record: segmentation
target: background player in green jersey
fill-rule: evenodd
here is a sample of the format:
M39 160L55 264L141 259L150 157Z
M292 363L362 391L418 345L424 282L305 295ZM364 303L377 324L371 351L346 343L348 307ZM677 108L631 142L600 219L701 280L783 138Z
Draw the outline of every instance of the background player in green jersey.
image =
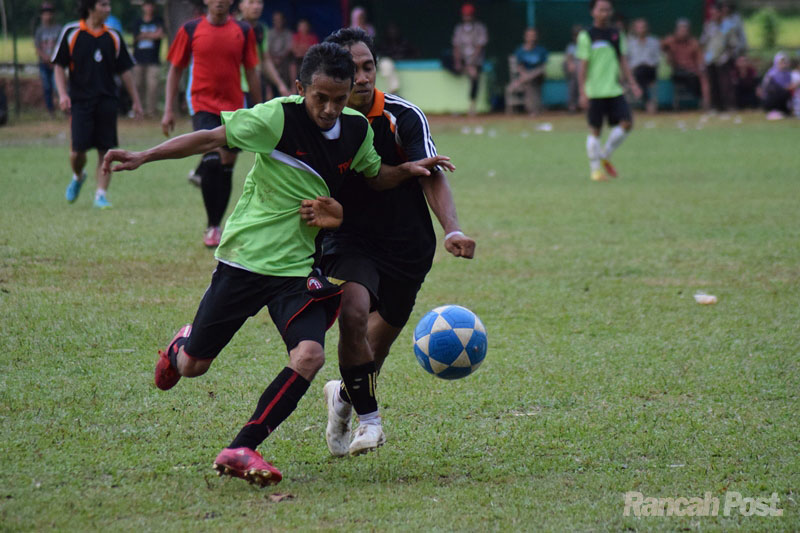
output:
M112 170L132 170L146 162L205 153L225 145L256 153L255 162L245 181L241 197L226 224L216 256L219 262L192 324L182 327L159 358L155 370L156 385L164 391L175 386L181 378L203 375L246 320L266 306L287 347L289 362L262 394L253 415L230 444L215 458L214 467L219 473L239 477L261 485L280 482L282 474L255 450L294 410L324 362L324 336L338 313L341 290L322 276L312 273L315 239L320 228L335 228L342 222L341 204L330 198L355 171L366 175L377 189L392 187L411 177L431 174L428 169L438 165L453 169L446 157L437 156L393 167L382 164L373 146L373 132L364 116L345 107L352 88L355 68L351 55L338 45L326 43L312 47L304 58L297 84L299 95L279 98L253 108L221 113L222 126L183 135L143 152L110 151L103 162L106 173L114 161L122 162Z
M609 179L603 169L612 177L616 177L617 173L610 161L610 156L622 143L632 127L632 116L630 108L624 96L624 91L619 78L624 75L633 93L638 99L641 95L641 91L634 79L626 59L626 47L625 36L611 25L613 6L611 0L592 0L590 4L593 26L588 30L581 31L577 41L576 58L580 60L578 72L581 108L587 109L590 133L587 139L587 149L591 170L591 179L595 181L605 181ZM604 119L606 118L611 129L604 148L599 139Z

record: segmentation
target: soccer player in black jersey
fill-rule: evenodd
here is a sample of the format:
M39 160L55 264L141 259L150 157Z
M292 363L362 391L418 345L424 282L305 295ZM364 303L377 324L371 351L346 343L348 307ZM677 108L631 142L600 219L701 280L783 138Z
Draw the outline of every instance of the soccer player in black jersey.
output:
M449 184L442 171L436 169L430 176L408 181L390 191L377 191L369 187L365 179L351 180L344 184L337 199L342 203L345 215L342 227L324 238L322 265L327 275L344 281L340 327L339 360L342 381L329 381L324 388L328 411L326 438L330 452L336 456L361 454L385 443L375 392L377 374L395 341L411 314L417 293L432 263L436 240L428 209L429 204L445 231L445 249L456 257L473 258L476 243L461 231ZM371 38L362 29L344 28L329 36L326 41L340 44L349 50L356 64L355 84L347 105L367 116L373 130L375 149L386 164L396 165L406 161L435 156L436 152L426 117L419 108L397 96L383 93L375 88L376 59ZM351 443L351 419L353 407L360 420Z

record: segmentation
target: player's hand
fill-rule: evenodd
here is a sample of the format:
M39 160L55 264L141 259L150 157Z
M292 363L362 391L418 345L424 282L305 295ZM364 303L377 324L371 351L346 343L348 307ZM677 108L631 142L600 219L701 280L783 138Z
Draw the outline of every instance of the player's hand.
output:
M174 130L175 126L175 121L173 113L169 110L165 110L161 120L162 131L165 136L169 137L170 133Z
M343 209L340 203L331 197L321 196L313 200L303 200L299 211L301 219L305 220L308 226L317 227L325 229L335 229L339 227L343 220Z
M582 93L579 97L579 105L582 110L587 110L588 108L588 99L586 95Z
M144 163L144 155L140 152L132 152L124 150L114 149L108 151L104 158L102 166L102 172L107 174L111 172L115 172L125 170L134 170ZM116 161L121 163L112 168L111 164Z
M444 245L448 252L449 252L456 257L464 257L462 258L470 259L474 257L475 249L476 245L475 241L467 236L460 233L458 233L451 236L449 239L445 240Z
M631 90L633 95L636 99L640 99L643 95L643 92L638 83L635 83L631 85Z
M451 172L455 170L456 167L450 162L450 158L446 156L435 156L415 161L407 162L400 165L401 168L412 176L430 176L431 171L434 167L438 166Z
M71 108L71 101L70 97L65 95L66 96L61 96L59 99L59 105L60 109L64 112L70 112Z
M137 101L133 103L132 110L134 113L134 118L138 120L142 120L144 115L143 109L141 103L142 102Z

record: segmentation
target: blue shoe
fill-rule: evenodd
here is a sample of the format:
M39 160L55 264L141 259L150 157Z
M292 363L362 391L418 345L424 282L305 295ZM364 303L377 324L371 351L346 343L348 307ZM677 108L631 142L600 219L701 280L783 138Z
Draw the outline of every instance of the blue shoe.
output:
M79 195L82 186L86 179L86 174L87 173L83 172L81 180L76 180L73 178L66 189L65 195L66 199L70 204L76 201Z
M95 197L94 203L94 207L101 209L108 209L112 208L112 204L106 198L105 193Z

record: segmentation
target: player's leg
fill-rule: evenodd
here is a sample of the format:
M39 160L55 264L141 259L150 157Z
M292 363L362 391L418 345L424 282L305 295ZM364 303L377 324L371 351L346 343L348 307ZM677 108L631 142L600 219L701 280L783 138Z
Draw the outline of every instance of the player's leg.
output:
M98 160L96 170L97 189L95 195L94 206L101 209L111 208L111 204L107 198L107 192L111 177L110 173L102 172L103 157L108 150L118 146L117 122L118 110L118 101L114 98L101 98L96 104L94 116L94 128L92 144L98 149Z
M611 128L602 156L602 161L606 170L612 177L616 177L617 173L610 161L611 156L616 149L620 147L633 127L632 115L628 104L624 96L621 95L609 101L608 120Z
M220 242L222 221L230 199L232 188L233 170L237 154L224 148L203 156L203 167L200 171L201 179L201 189L207 216L207 227L204 237L204 244L209 247L216 247Z
M93 132L93 104L79 102L73 103L70 113L71 142L70 165L73 174L65 192L66 200L71 203L75 202L86 179L85 167L87 162L86 153L92 146Z
M604 99L589 99L589 106L587 112L587 119L589 126L589 134L587 137L586 148L590 166L590 178L594 181L608 181L601 167L602 149L600 138L604 115Z

